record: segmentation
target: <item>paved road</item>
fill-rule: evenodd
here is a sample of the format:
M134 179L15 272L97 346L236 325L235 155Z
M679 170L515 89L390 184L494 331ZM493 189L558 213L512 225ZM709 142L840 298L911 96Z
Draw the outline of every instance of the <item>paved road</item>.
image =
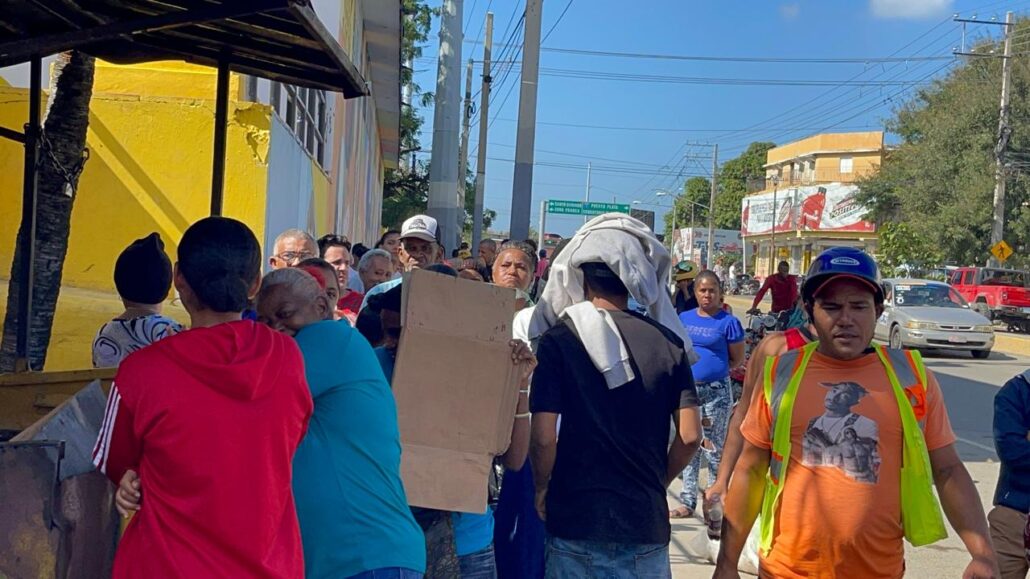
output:
M1005 381L1030 367L1030 357L1018 357L994 352L987 361L974 360L966 353L953 354L925 352L928 367L937 375L943 391L953 428L959 438L957 445L959 452L977 485L982 500L989 510L998 475L998 464L991 433L994 395ZM920 548L908 548L907 561L908 572L906 576L918 579L959 577L969 559L961 543L949 525L949 538L936 544ZM709 578L715 568L691 554L690 546L704 530L700 520L691 520L687 522L674 521L672 543L670 547L674 578ZM676 499L670 493L670 505ZM679 491L675 483L672 489Z

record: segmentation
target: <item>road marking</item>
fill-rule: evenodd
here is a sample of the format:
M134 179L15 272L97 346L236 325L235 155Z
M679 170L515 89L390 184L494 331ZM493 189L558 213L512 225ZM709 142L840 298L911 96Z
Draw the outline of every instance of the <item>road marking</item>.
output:
M996 453L996 449L994 447L975 442L961 437L956 437L957 440L964 443L969 445L992 453Z

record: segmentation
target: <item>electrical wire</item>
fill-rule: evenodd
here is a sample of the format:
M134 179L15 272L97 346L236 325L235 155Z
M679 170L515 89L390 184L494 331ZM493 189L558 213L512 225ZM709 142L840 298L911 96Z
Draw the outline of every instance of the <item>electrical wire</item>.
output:
M541 41L541 45L543 45L558 26L561 22L570 8L574 0L569 0L565 7L557 19L548 31L543 37Z

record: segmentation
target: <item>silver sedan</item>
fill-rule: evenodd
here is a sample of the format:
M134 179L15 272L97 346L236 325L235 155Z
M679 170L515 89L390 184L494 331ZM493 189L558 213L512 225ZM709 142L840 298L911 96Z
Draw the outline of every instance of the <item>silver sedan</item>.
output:
M992 323L986 318L970 308L968 303L950 285L930 280L906 279L888 279L883 282L886 297L884 312L877 321L875 338L886 341L893 348L968 350L976 359L987 359L994 344L995 338Z

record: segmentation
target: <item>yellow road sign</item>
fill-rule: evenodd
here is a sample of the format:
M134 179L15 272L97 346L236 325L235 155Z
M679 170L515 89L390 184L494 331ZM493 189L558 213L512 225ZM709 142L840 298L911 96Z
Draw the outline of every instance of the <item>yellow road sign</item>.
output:
M990 251L1000 262L1004 262L1013 254L1014 250L1003 240L991 247Z

